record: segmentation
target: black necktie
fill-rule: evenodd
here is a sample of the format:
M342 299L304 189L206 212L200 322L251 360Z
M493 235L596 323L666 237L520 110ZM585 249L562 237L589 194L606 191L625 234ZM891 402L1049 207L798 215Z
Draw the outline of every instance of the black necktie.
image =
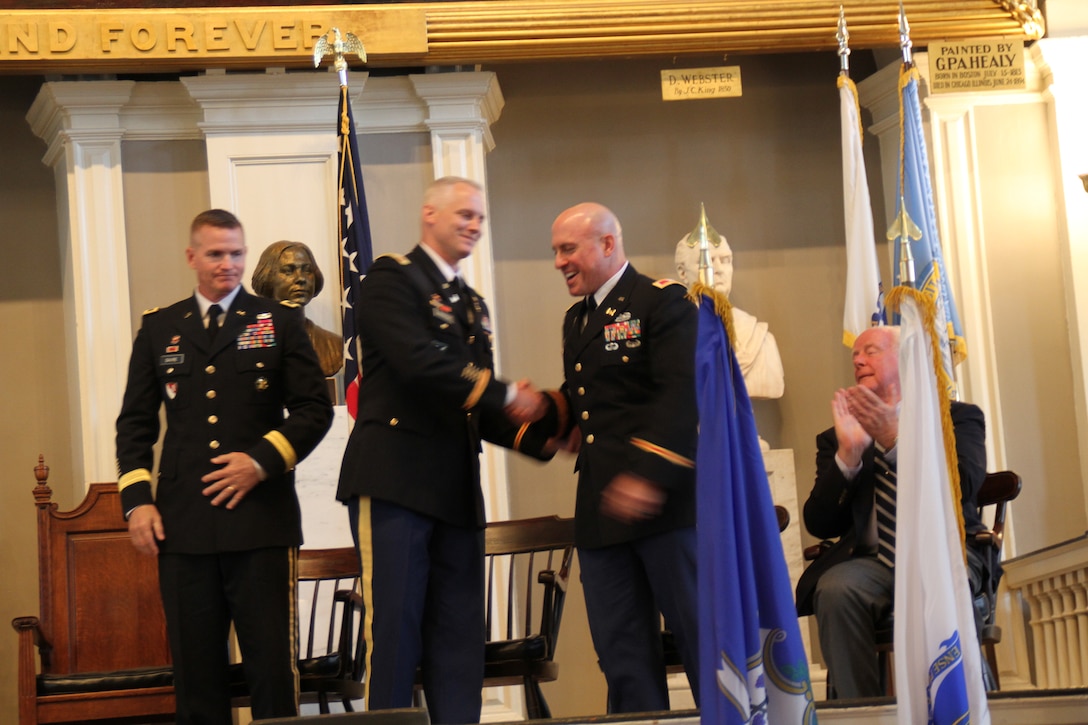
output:
M217 304L213 304L209 307L208 314L208 320L207 329L209 340L214 340L219 330L219 316L223 309Z
M597 307L597 303L593 294L586 296L584 304L585 309L582 321L582 329L584 330L590 318Z
M877 547L877 559L889 568L894 568L895 548L895 527L897 475L885 459L883 453L878 449L874 458L876 479L875 492L875 503L878 542Z

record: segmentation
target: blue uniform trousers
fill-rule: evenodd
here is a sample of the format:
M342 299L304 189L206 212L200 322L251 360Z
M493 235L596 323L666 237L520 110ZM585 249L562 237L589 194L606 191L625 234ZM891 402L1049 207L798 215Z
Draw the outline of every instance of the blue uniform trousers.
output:
M694 526L607 547L579 550L579 561L592 639L608 684L608 713L659 711L669 709L666 675L662 656L661 615L676 638L696 703L699 703L698 668L696 558L696 538Z
M349 516L361 559L367 626L367 710L411 707L417 668L422 672L422 685L432 724L478 723L481 716L484 650L484 531L454 526L383 501L365 496L349 500Z

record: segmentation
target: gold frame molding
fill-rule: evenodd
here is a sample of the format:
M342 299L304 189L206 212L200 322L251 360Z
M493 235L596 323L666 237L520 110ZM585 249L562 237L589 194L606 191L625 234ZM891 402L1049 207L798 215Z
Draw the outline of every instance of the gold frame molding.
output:
M371 66L452 65L586 58L665 57L738 53L821 51L835 49L840 0L449 0L442 2L242 7L88 10L0 10L0 73L59 73L177 71L219 68L311 67L313 37L334 24L363 38ZM1037 39L1045 33L1045 21L1034 0L904 0L914 45L921 47L931 41L986 37ZM898 0L843 0L853 49L898 46Z

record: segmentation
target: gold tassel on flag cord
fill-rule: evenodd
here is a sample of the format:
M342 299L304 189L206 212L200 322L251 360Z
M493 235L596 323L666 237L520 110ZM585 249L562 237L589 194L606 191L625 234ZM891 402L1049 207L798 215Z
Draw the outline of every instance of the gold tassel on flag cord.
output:
M911 287L901 285L892 289L886 300L888 309L898 311L903 300L907 297L913 298L921 313L925 330L930 342L931 351L938 392L943 438L955 514L960 536L959 540L966 563L966 537L962 506L962 494L955 437L950 407L951 401L949 391L951 382L943 365L939 341L936 329L936 302L924 293Z
M714 306L715 312L723 321L731 349L736 350L736 336L732 314L732 307L726 296L719 291L701 281L696 281L689 289L687 297L697 305L701 305L703 296L710 298Z

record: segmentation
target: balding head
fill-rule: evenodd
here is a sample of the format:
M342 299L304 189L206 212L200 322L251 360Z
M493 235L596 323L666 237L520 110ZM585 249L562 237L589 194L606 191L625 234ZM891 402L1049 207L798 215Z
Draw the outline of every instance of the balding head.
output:
M592 202L586 202L574 206L562 212L552 225L552 247L555 258L555 265L563 274L571 296L582 296L594 293L626 263L621 226L616 216L605 206Z
M855 381L858 385L869 388L888 404L897 404L900 398L899 359L899 336L900 328L896 326L879 326L866 329L856 339L853 346L853 360Z

